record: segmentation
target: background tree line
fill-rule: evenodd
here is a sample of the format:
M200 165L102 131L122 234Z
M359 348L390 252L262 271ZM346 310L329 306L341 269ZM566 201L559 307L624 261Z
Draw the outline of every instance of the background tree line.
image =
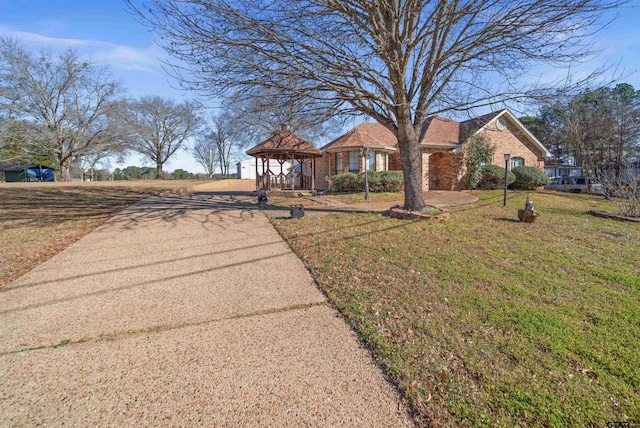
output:
M628 164L640 160L640 90L636 90L632 85L621 83L612 87L606 86L592 90L588 89L572 96L559 96L542 105L537 115L521 118L522 121L551 152L555 161L560 165L576 166L582 168L582 174L594 176L611 175L618 176L624 174Z
M164 178L163 165L179 151L187 149L190 139L198 142L193 153L197 161L202 164L211 178L217 166L224 176L230 175L230 165L243 136L234 126L235 115L215 116L206 121L203 104L193 101L177 101L157 96L144 96L138 99L128 98L124 87L112 77L109 68L80 57L73 49L55 53L47 49L31 53L16 39L0 37L0 168L21 164L40 164L53 167L59 172L59 180L68 181L80 171L87 173L104 170L110 159L124 160L129 154L138 154L155 164L155 172L144 177ZM206 145L213 155L214 163L199 155ZM191 173L177 169L173 174L183 176Z
M280 129L282 123L290 124L294 130L314 141L319 136L330 135L341 128L335 122L322 115L308 116L299 103L295 106L290 102L283 108L276 107L274 91L254 91L243 98L236 96L225 101L230 107L217 114L206 114L204 105L195 101L178 101L158 96L144 96L138 99L128 98L124 87L112 77L109 68L80 57L73 49L55 53L47 49L31 53L18 40L0 37L0 168L20 164L40 164L53 167L59 172L59 181L70 181L71 175L105 179L164 178L168 175L163 172L164 165L181 150L189 150L194 158L204 169L209 178L216 176L228 177L232 174L232 165L246 144L255 144ZM155 171L138 174L133 167L116 170L112 176L105 173L111 159L122 161L130 154L138 154L155 165ZM189 178L191 173L177 169L171 176Z

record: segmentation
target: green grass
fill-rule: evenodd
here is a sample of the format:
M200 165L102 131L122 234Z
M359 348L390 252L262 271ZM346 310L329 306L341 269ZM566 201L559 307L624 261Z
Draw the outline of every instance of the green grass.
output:
M57 344L53 346L53 348L57 348L64 347L72 343L73 342L69 339L66 339Z
M411 402L421 424L437 426L605 426L608 421L630 421L640 425L640 225L596 218L588 215L588 209L614 209L602 197L542 192L532 194L539 217L535 224L518 223L516 210L523 207L527 193L510 192L507 207L503 208L501 191L478 192L478 203L453 208L450 220L444 223L397 220L374 214L335 214L324 216L308 216L296 222L274 219L275 226L304 261L330 299L353 325L378 361Z

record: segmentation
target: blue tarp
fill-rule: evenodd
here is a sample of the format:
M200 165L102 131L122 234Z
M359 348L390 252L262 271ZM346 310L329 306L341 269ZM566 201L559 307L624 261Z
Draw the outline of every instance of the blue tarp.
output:
M55 181L54 176L54 169L44 165L29 164L31 165L21 165L5 168L3 170L5 174L5 178L7 182L33 182L44 181L51 182Z
M37 181L54 182L54 170L50 168L46 168L38 169L30 168L32 169L27 169L25 173L26 173L27 181Z

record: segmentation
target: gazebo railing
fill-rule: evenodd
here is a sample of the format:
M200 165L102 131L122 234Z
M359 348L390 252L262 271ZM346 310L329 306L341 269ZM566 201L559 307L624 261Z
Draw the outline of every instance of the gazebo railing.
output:
M267 173L262 175L258 175L256 178L256 188L266 190L264 191L269 191L273 189L290 190L298 189L303 190L308 190L312 189L312 183L313 185L312 177L297 174L295 178L282 174L275 175L273 174Z
M292 187L292 183L290 179L286 175L282 174L277 174L279 175L271 175L270 180L270 185L272 188L287 189L291 189Z
M264 174L262 175L257 175L256 178L256 188L258 189L262 189L268 192L271 188L271 183L269 179L269 175L268 174Z
M298 177L300 181L300 186L298 186L302 189L312 189L312 180L310 176L305 176L303 175Z

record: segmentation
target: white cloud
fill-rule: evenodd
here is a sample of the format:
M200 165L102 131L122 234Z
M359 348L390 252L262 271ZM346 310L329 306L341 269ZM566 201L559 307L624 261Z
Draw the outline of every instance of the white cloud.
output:
M140 48L107 42L88 39L62 38L51 37L31 32L15 31L0 25L0 32L21 40L26 43L50 47L54 49L68 47L78 49L83 54L97 61L105 63L116 69L134 71L157 72L160 68L160 58L164 57L164 51L156 45L152 45L145 48Z
M93 45L105 45L108 43L89 40L66 38L54 38L34 33L8 30L4 32L27 43L35 43L56 46L71 47L75 47Z
M143 71L150 72L157 72L160 67L160 58L164 57L164 52L158 47L154 45L143 49L140 49L128 46L116 45L111 45L108 49L97 51L91 56L97 60L109 64L114 68L125 70Z

